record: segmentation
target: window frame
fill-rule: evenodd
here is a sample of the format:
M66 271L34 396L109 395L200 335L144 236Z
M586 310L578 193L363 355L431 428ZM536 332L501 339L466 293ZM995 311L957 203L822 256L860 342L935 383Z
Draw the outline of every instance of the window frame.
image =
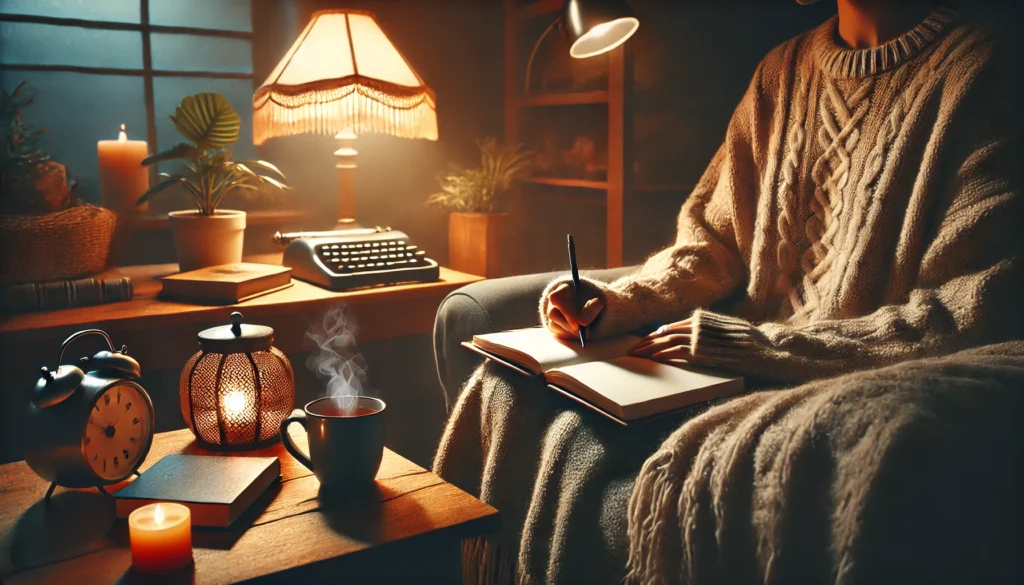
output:
M154 95L154 78L159 77L174 77L228 79L248 79L255 84L255 72L245 73L201 71L154 70L152 64L151 33L167 33L248 40L250 44L250 63L254 63L253 32L213 29L193 27L150 24L150 0L140 0L140 18L138 23L132 23L48 16L0 13L0 21L65 26L101 30L135 31L141 33L142 69L85 66L73 65L8 63L0 65L3 69L15 71L49 71L141 77L143 81L144 96L147 125L147 141L151 150L157 153L160 149L157 137ZM156 166L150 167L151 181L155 180ZM250 0L250 16L255 8L254 0Z

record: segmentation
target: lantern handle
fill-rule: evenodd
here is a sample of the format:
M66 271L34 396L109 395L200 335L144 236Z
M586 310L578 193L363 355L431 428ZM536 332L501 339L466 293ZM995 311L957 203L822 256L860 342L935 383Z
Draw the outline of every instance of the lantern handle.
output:
M111 352L115 351L111 338L105 331L98 329L87 329L75 333L70 336L62 343L57 363L58 368L59 367L63 359L67 347L74 341L87 335L99 335L103 337L107 344Z

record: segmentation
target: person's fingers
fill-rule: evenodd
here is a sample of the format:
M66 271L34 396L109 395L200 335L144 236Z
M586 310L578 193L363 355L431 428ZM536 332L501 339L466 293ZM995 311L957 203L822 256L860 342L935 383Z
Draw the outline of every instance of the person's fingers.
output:
M577 335L571 332L564 329L558 325L550 324L549 327L549 331L556 337L561 339L565 339L569 340L576 339Z
M670 334L658 337L646 343L642 343L630 350L630 355L635 355L641 357L647 357L667 348L679 345L689 345L691 338L690 334Z
M579 324L583 326L589 326L600 314L604 307L603 301L599 298L595 297L586 302L580 312L578 320Z
M676 345L654 352L649 358L656 362L670 362L687 361L691 358L690 353L690 348L685 345Z
M692 358L688 345L678 345L663 349L654 353L649 356L650 359L657 361L688 360Z
M549 305L549 311L554 308L560 311L566 323L574 325L577 321L576 314L575 299L570 288L567 284L564 288L560 287L555 289L548 297ZM567 290L569 294L564 294Z
M562 312L557 307L549 306L547 314L549 322L554 324L563 329L570 332L574 332L574 327L569 323Z

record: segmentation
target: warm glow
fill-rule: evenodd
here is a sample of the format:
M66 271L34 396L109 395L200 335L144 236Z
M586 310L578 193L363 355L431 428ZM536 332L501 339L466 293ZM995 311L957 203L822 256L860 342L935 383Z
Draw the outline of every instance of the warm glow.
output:
M120 142L126 142L127 138L125 124L121 124L120 126L120 130L118 140Z
M223 400L225 415L232 417L239 417L246 408L247 403L245 395L242 391L236 390L232 390L225 395Z
M639 20L633 17L625 17L597 25L578 39L570 48L570 55L575 58L585 58L595 56L612 50L624 43L635 33L639 26Z
M347 130L360 134L381 133L410 138L438 139L434 95L368 12L347 10L327 10L315 13L307 26L254 95L254 143L261 144L270 137L304 133L332 134Z
M154 514L154 523L158 526L162 526L165 520L165 515L162 507L159 503L155 505Z

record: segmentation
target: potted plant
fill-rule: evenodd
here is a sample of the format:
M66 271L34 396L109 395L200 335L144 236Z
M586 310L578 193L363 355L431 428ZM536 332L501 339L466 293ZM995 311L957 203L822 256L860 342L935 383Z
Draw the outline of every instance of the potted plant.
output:
M70 198L76 182L68 180L66 167L52 159L42 146L41 140L49 128L35 128L24 119L24 111L34 100L23 81L11 91L0 90L0 283L44 282L76 278L105 270L117 217L113 212Z
M197 209L169 212L180 271L188 271L208 266L241 262L246 221L245 211L218 209L224 196L236 191L260 192L266 185L283 190L288 188L282 173L273 165L262 160L232 161L229 146L237 141L240 128L240 119L228 100L218 93L202 93L184 98L170 117L177 131L188 141L143 159L144 166L170 160L187 161L177 172L158 174L163 180L152 186L137 200L140 205L172 186L179 185L189 193Z
M501 253L508 223L508 214L494 212L498 199L530 172L533 152L522 149L521 145L503 145L493 138L487 138L478 144L481 154L481 167L470 169L455 167L440 178L441 191L429 196L428 203L451 211L449 218L449 266L458 271L489 277L500 276L503 260Z

